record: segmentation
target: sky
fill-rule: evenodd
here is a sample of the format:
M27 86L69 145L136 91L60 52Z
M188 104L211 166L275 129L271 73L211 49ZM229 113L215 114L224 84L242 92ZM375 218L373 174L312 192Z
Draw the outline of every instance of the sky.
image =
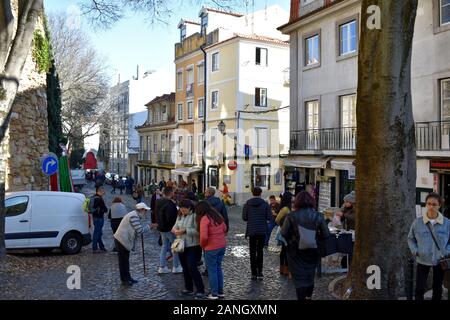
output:
M164 69L175 74L174 55L174 45L179 39L179 31L177 26L181 18L192 20L197 20L201 5L195 6L186 1L174 10L167 26L160 24L151 26L145 19L145 14L130 13L108 30L96 29L92 28L84 16L77 20L76 16L80 10L78 6L81 1L85 2L90 0L44 0L45 9L47 14L58 12L70 13L74 22L79 21L79 26L90 35L92 43L99 53L107 60L112 78L111 84L117 83L119 73L121 81L126 81L136 74L136 66L140 65L141 71ZM269 6L275 4L279 5L289 12L290 0L254 0L254 10L264 9L265 5ZM248 11L252 12L250 4ZM245 14L245 9L240 11Z

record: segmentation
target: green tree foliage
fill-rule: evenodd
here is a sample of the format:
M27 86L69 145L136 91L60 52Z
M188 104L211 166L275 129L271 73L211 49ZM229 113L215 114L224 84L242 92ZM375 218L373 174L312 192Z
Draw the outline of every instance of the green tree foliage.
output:
M49 71L51 64L52 56L51 52L50 43L47 36L41 34L40 30L36 30L34 33L34 41L33 56L34 60L37 64L39 72L45 72Z
M61 156L61 148L59 147L59 143L63 142L63 135L61 115L61 110L62 106L61 99L61 93L58 74L57 76L55 68L53 62L50 70L47 74L47 102L48 124L49 151Z

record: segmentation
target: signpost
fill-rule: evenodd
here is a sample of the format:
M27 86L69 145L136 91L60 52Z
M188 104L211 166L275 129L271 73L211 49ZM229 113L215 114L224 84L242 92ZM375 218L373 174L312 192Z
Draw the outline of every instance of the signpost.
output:
M54 174L58 171L58 158L54 153L50 153L44 157L42 161L41 167L42 171L45 175L50 176Z
M228 163L228 168L231 170L235 170L237 167L237 162L233 160Z

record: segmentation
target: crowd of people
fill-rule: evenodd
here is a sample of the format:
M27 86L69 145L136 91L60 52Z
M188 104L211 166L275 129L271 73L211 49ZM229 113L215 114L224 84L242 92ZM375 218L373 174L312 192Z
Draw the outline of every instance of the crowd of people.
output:
M227 207L224 200L216 196L216 188L206 188L204 200L199 200L194 183L189 188L180 182L178 185L170 180L166 182L162 180L151 192L150 208L143 202L144 192L142 188L134 211L128 213L120 197L115 197L110 209L106 208L103 198L105 191L101 185L97 187L96 194L92 199L92 213L94 229L93 240L93 252L107 251L101 237L105 213L109 212L115 243L114 251L118 252L120 276L123 285L133 285L136 281L130 276L129 257L138 236L155 228L160 234L159 274L174 273L183 273L184 287L180 294L197 298L219 299L224 297L224 279L222 266L227 244L227 236L230 226ZM343 206L335 215L336 220L330 221L316 210L316 200L311 192L302 191L295 195L287 191L280 196L280 201L274 196L270 196L266 202L262 197L262 189L255 186L252 190L253 197L246 202L242 210L242 219L246 224L245 236L249 241L251 280L263 280L264 248L268 246L273 230L277 229L275 238L277 245L281 246L279 257L280 274L287 276L293 280L299 300L312 299L316 270L321 257L319 248L321 241L330 236L328 222L340 223L345 230L355 230L355 207L356 199L354 191L345 197ZM440 258L450 253L450 220L440 213L441 200L439 195L432 193L426 199L427 213L413 222L407 241L412 253L418 264L416 278L416 300L422 300L424 295L429 271L433 268L433 299L441 299L444 273L439 263ZM208 277L210 292L206 293L202 275ZM151 222L145 226L142 220L150 210ZM205 264L205 271L201 273L199 267ZM173 268L168 268L171 259Z

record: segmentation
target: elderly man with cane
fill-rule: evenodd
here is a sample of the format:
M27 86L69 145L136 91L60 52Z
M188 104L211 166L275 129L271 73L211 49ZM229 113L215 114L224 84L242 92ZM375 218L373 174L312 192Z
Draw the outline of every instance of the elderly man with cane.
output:
M130 276L129 259L130 251L134 248L135 242L138 235L142 235L150 230L150 225L143 225L141 221L145 216L146 212L151 209L144 203L139 203L135 205L135 210L127 214L122 220L114 236L115 243L118 253L120 276L123 285L130 286L138 281ZM144 248L142 248L144 261L144 269L145 267Z

